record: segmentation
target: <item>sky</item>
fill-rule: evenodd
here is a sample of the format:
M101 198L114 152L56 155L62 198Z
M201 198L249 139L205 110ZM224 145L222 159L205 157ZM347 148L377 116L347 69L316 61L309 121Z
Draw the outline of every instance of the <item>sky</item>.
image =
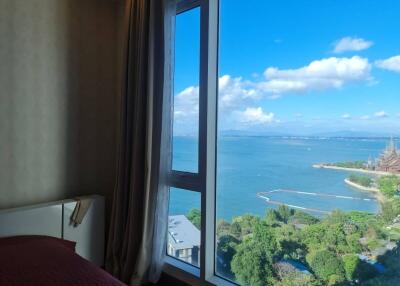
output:
M219 131L234 130L263 134L279 134L310 135L346 131L362 133L400 135L400 39L399 35L400 19L400 1L388 0L221 0L220 17L219 64ZM177 15L176 24L174 93L174 135L195 135L198 131L198 100L200 33L199 8Z

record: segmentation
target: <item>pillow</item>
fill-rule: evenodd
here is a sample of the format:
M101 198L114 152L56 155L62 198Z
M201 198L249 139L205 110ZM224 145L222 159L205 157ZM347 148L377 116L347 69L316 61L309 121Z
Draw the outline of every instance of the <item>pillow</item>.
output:
M74 252L75 252L76 242L63 239L49 236L35 235L22 235L20 236L16 236L6 237L0 238L0 248L7 247L13 245L20 245L28 243L41 243L56 244L65 247L70 250Z

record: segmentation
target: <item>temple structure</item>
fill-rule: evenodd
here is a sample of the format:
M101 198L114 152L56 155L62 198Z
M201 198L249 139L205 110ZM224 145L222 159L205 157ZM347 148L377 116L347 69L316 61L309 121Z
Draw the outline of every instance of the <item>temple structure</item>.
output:
M400 152L396 147L396 146L394 141L392 137L388 145L384 151L379 158L376 165L376 170L394 173L400 173Z

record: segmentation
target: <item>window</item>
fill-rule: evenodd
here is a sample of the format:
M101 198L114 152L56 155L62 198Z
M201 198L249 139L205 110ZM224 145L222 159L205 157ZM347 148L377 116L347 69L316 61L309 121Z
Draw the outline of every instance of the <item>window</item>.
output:
M168 224L167 269L174 275L183 274L176 268L181 268L195 276L200 283L216 279L214 272L214 254L215 240L214 236L215 206L214 200L215 184L215 171L217 92L218 1L178 1L176 18L174 92L174 113L173 128L172 169L170 173L170 199Z
M200 204L200 193L175 188L171 188L170 193L168 229L167 254L193 266L199 267L200 257L200 234L201 216L200 212L201 208Z
M200 50L200 8L196 7L176 16L175 49L175 58L174 89L177 91L174 96L174 113L173 136L173 151L172 168L175 170L198 173L199 106L199 72Z
M400 149L400 106L398 96L400 85L400 39L395 36L400 25L398 14L400 3L390 0L352 1L236 0L181 0L178 5L176 28L175 114L174 127L173 169L171 173L168 260L167 271L196 285L214 284L221 285L398 285L400 280ZM187 228L189 235L180 238Z

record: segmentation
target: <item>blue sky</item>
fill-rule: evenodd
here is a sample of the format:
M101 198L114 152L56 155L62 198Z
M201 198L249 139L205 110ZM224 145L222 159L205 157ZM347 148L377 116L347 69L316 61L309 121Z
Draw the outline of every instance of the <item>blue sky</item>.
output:
M244 1L240 0L221 0L219 81L220 85L219 106L219 130L243 130L255 132L275 132L295 134L307 134L342 131L400 134L400 39L398 32L400 25L400 0L346 0L277 0L273 1L259 0ZM190 134L197 131L198 101L199 39L199 9L178 15L176 25L175 100L175 134Z

